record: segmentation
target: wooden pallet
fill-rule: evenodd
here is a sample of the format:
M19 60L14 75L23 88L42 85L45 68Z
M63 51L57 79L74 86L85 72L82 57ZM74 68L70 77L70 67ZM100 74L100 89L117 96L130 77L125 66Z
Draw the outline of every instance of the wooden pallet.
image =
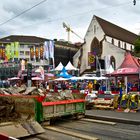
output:
M94 109L107 110L114 110L114 107L106 105L94 105L93 107Z

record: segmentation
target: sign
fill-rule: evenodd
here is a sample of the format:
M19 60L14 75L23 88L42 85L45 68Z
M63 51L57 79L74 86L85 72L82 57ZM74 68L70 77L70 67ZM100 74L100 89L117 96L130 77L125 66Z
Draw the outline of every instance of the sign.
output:
M33 64L29 63L27 65L27 79L30 80L31 80L32 76L32 65Z
M88 64L89 66L93 66L96 67L96 56L94 52L88 52Z

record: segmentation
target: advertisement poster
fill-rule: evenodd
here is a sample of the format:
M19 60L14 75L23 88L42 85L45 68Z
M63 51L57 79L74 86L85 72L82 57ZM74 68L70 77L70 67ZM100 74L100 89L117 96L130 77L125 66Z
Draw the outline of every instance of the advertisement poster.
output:
M42 45L40 48L40 59L43 60L44 48Z
M15 42L15 54L14 58L18 58L19 56L19 42Z
M95 52L88 52L88 65L91 66L96 67L96 56Z

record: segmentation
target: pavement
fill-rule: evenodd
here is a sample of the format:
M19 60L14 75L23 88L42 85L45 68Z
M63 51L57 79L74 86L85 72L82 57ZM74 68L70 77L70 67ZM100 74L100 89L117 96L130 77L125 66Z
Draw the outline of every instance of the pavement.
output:
M127 112L129 113L124 112L120 112L113 110L97 110L91 109L93 110L86 110L85 117L86 115L86 118L96 119L108 121L117 122L131 124L136 125L140 125L140 111L133 113L135 112Z

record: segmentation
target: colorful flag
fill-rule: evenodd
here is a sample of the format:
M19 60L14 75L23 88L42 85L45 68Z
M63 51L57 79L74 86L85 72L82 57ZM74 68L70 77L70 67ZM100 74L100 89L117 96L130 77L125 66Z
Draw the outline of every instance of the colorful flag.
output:
M90 66L94 66L95 68L96 64L96 56L94 52L88 52L88 65Z
M50 58L54 58L54 41L49 41L49 50Z
M0 61L2 58L2 46L0 46Z
M46 40L44 43L44 57L45 59L49 59L49 55L48 42Z
M9 60L11 55L10 48L11 47L8 43L5 48L5 55L8 60Z
M10 50L11 51L10 58L14 58L15 52L15 44L13 43L11 43Z
M19 56L19 42L14 42L15 46L14 44L15 48L15 58L18 58Z
M44 47L42 45L40 48L40 59L43 60Z

